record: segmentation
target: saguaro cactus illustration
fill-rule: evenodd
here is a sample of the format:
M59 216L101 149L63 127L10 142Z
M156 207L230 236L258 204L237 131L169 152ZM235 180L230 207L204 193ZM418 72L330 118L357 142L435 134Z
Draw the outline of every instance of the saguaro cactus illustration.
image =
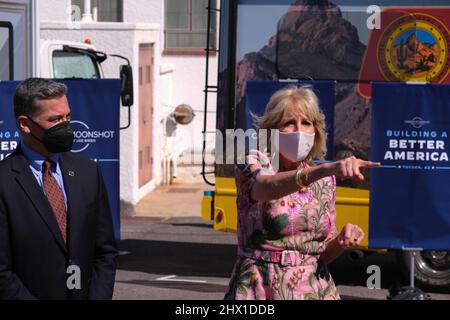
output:
M398 48L397 49L397 56L398 66L400 69L404 69L405 68L404 63L407 59L407 48L405 45L404 40L402 40Z

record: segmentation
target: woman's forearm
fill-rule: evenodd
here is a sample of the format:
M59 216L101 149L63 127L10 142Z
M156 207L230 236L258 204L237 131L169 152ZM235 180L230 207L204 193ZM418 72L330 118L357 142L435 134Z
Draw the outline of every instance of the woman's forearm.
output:
M260 201L268 201L281 198L295 192L299 189L296 179L297 170L291 170L293 171L280 172L273 175L259 175L256 177L256 181L252 189L251 196L253 200ZM325 164L307 168L302 171L300 177L304 184L308 185L327 176L332 175L331 168Z
M338 237L335 238L329 242L324 252L321 254L320 259L321 260L327 264L331 263L333 261L341 255L345 250L339 243Z
M346 159L337 161L330 163L325 163L314 167L310 167L302 170L301 178L304 184L308 185L324 177L334 175L338 177L342 177L348 179L353 179L363 181L365 177L360 173L360 168L375 168L380 166L380 163L362 160L354 157L351 157ZM291 170L293 171L282 172L272 175L257 175L255 183L251 193L252 200L263 201L268 201L281 198L296 191L299 187L296 182L295 178L297 170Z

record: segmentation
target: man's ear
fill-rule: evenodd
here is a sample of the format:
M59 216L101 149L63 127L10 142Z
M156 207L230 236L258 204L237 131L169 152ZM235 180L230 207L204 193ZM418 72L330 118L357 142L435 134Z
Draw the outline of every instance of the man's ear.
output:
M29 123L30 123L29 119L25 116L21 115L23 116L20 116L16 119L17 125L20 131L23 133L29 134L31 131L29 127Z

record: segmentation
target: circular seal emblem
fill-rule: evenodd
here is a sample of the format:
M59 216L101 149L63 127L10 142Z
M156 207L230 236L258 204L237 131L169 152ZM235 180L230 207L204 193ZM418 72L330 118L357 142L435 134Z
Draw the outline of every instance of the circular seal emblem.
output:
M403 16L393 21L383 32L378 45L378 61L379 67L384 77L388 81L402 81L433 82L438 83L444 80L450 70L450 62L448 58L450 41L450 33L443 23L430 15L416 13Z

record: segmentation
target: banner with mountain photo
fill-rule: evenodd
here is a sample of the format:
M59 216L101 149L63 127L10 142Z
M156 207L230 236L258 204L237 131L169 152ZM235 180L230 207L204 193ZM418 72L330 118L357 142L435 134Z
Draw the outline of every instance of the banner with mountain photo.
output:
M419 81L423 78L432 83L449 83L450 23L450 0L252 0L238 0L237 4L236 57L235 79L237 84L233 102L238 110L245 109L246 82L252 80L270 80L291 79L336 81L333 158L340 159L353 155L367 160L370 155L370 99L371 81ZM369 179L358 181L338 179L339 186L369 190ZM226 69L228 58L223 60L219 68L219 77ZM224 79L222 89L229 83ZM219 104L223 103L219 92ZM224 95L224 101L230 95Z
M382 162L382 167L371 170L369 229L369 247L397 249L410 248L419 248L431 250L450 250L450 139L450 85L389 83L374 83L372 87L372 97L373 101L371 119L372 124L371 141L371 161Z

